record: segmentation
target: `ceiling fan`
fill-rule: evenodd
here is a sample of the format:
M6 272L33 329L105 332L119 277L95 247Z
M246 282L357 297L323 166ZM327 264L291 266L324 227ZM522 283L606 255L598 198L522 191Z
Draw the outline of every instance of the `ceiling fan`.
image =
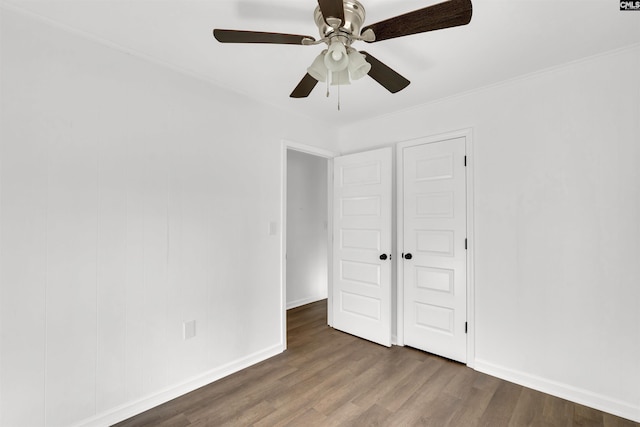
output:
M410 81L365 51L358 51L351 47L353 42L360 41L371 43L388 39L469 24L472 14L472 5L470 0L450 0L401 15L364 27L365 9L358 0L319 0L313 16L320 35L320 39L305 35L222 29L213 29L214 38L223 43L253 43L311 45L326 44L327 46L307 70L306 74L290 95L294 98L303 98L308 96L319 81L330 81L332 85L349 84L350 78L355 80L368 75L392 93L396 93L409 85Z

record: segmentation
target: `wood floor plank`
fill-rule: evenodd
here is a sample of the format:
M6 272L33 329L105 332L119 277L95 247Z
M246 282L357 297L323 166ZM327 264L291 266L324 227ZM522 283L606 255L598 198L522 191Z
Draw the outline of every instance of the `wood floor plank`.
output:
M391 391L395 389L403 380L407 380L409 375L413 373L417 367L424 367L424 362L412 359L405 359L398 354L396 358L403 362L399 364L392 360L386 360L380 373L368 390L363 390L353 401L356 405L367 407L384 401L389 398Z
M439 427L451 425L451 420L456 416L458 412L462 410L461 399L444 392L437 395L434 399L430 401L428 411L424 411L424 413L419 420L420 424L429 427Z
M578 426L597 426L604 425L604 421L603 414L601 411L581 405L576 404L574 408L574 412L573 425L577 427Z
M480 425L489 427L496 426L507 426L522 392L523 387L517 385L509 382L504 381L500 383L480 420Z
M477 426L480 424L480 420L494 395L495 389L491 390L491 389L472 387L461 402L461 409L455 413L449 421L449 426Z
M376 404L367 408L358 414L345 419L338 425L343 426L369 426L367 427L384 426L389 425L388 421L392 413L386 409Z
M310 409L303 405L297 404L299 405L290 405L285 408L281 408L277 410L257 421L252 425L256 427L263 427L284 426L290 423L295 419L301 416Z
M447 393L460 399L466 399L472 391L473 387L481 373L478 372L471 369L458 369L453 378L448 383L443 390L444 393Z
M411 396L395 413L393 417L394 424L401 425L423 425L431 415L434 409L433 401L439 396L442 390L453 377L451 370L456 364L445 359L441 359L439 368L429 379L413 392Z
M357 419L358 415L362 412L362 408L354 404L349 401L343 402L343 404L337 407L331 414L327 415L325 427L335 427L343 425L349 420Z
M312 405L315 409L328 416L335 412L347 402L351 403L352 399L356 397L359 390L367 386L368 377L361 374L367 370L374 361L374 357L357 360L350 364L349 368L343 373L345 376L344 380L327 390L323 396L317 396Z
M310 408L303 413L285 425L289 427L308 426L310 427L315 426L322 426L326 425L327 421L327 417L314 409Z
M247 408L243 411L239 411L229 420L233 425L240 426L251 425L272 413L276 410L267 400L262 400Z
M566 400L547 395L546 394L543 410L543 420L548 423L558 423L554 425L565 426L571 426L573 422L574 404Z
M545 425L546 423L543 417L543 411L545 399L545 395L542 393L531 389L523 388L512 414L509 422L509 426L514 427L529 427L527 426L536 427Z
M407 402L414 394L414 393L428 381L434 373L438 371L444 362L439 359L427 359L420 364L403 378L391 389L382 398L384 406L391 411L395 412Z
M180 413L173 416L173 417L160 421L155 425L158 427L186 427L191 426L191 422L184 414Z
M245 395L240 392L233 393L223 399L213 400L206 406L200 406L195 410L186 411L185 414L191 422L195 422L203 420L212 425L233 424L235 420L245 417L250 418L257 414L253 422L263 418L276 410L265 398L270 391L266 388L259 389L250 391Z
M259 427L290 426L429 426L445 427L504 426L565 427L590 426L613 427L640 427L640 424L510 383L473 370L458 363L407 347L387 348L326 327L326 300L289 310L287 314L288 344L285 352L122 422L119 427L141 427L154 426L188 427L251 426Z
M624 419L608 413L603 413L604 427L634 427L638 424L632 421Z

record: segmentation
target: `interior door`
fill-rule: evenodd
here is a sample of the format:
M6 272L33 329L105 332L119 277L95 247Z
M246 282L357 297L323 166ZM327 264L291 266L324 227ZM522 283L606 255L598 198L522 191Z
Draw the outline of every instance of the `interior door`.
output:
M391 281L392 267L391 263L392 201L392 148L384 148L367 152L348 155L334 158L334 209L333 262L333 327L343 331L385 346L391 346Z
M465 137L406 147L402 150L403 178L403 258L402 263L404 282L404 341L407 345L462 362L466 362L466 213Z

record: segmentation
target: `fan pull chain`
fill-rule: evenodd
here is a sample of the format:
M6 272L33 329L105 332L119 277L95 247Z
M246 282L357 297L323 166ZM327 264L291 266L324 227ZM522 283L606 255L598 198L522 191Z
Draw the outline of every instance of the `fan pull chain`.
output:
M329 89L330 85L329 81L329 77L327 77L326 82L326 97L328 98L330 94Z
M340 81L337 87L337 93L338 91L337 98L337 110L340 111Z

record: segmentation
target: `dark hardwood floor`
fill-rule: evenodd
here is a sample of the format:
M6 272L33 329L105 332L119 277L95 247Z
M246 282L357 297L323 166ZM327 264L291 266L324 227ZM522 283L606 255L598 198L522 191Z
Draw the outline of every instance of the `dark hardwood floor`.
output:
M288 311L288 350L284 353L120 423L118 427L149 426L296 426L522 426L636 426L640 424L501 380L472 370L463 365L407 347L386 348L326 327L326 300Z

